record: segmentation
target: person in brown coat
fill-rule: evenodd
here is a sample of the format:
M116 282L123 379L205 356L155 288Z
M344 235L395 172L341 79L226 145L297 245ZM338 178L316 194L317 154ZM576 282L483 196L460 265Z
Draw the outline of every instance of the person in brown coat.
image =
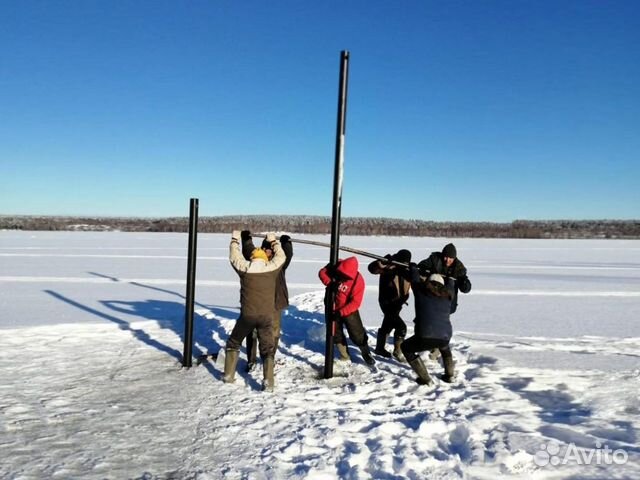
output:
M229 257L232 266L240 277L241 295L240 301L241 307L240 316L236 323L226 344L226 351L223 381L227 383L234 383L240 345L243 340L253 329L257 330L260 355L263 361L263 372L264 378L263 389L270 391L274 389L274 364L275 342L273 331L273 321L276 311L275 301L276 295L276 286L279 273L286 260L285 254L273 233L269 233L266 238L269 242L274 253L273 257L270 261L265 251L260 248L254 250L251 255L251 260L247 261L242 254L240 246L241 231L233 231Z
M277 353L281 331L281 324L282 312L289 304L288 291L285 272L289 265L293 256L293 247L291 239L287 234L280 237L280 244L286 256L286 259L278 276L276 288L276 297L275 302L276 312L274 317L273 326L275 342L275 353ZM246 338L247 363L246 372L252 371L256 364L257 356L257 331L253 330ZM242 230L241 235L243 256L250 261L251 254L255 248L250 230ZM273 251L271 248L271 243L265 239L260 246L267 254L270 261L273 256Z

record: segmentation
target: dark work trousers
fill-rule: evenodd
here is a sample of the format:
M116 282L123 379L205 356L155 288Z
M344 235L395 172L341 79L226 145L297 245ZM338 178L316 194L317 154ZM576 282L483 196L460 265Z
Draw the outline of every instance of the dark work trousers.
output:
M263 359L269 357L273 357L275 352L275 342L273 334L273 315L259 316L247 316L241 315L235 325L227 342L226 348L232 350L239 350L243 340L255 329L256 330L259 344L260 357Z
M333 343L346 345L346 340L343 328L346 326L349 337L355 345L359 347L367 344L368 338L360 316L359 311L356 311L345 317L338 317L336 324L336 330Z
M386 307L381 309L384 316L379 331L380 334L387 336L395 329L395 338L405 338L407 330L407 326L400 316L401 308L394 308Z
M419 337L414 335L404 340L401 346L402 351L408 362L415 360L418 356L419 352L436 349L439 349L443 358L452 356L449 346L449 341L441 339Z
M257 332L255 329L247 335L246 339L246 343L247 359L248 363L256 363L258 346ZM275 347L274 354L277 349L277 340L281 335L281 320L282 310L280 310L275 312L274 316L273 325L273 333L274 337Z

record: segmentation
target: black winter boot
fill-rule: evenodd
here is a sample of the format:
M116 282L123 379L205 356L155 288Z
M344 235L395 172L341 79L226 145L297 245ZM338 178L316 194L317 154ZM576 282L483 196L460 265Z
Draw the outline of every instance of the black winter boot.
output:
M360 349L363 359L367 365L372 366L375 364L375 360L371 355L371 353L368 344L363 344L365 345L360 346Z
M404 363L406 362L406 358L402 352L401 347L404 337L395 337L394 335L394 346L393 355L399 362Z
M415 359L409 362L410 365L414 371L418 375L418 379L416 379L416 382L421 385L431 385L433 382L420 356L417 356Z
M454 382L455 376L454 361L450 350L442 352L442 357L445 373L439 377L445 382L450 383Z
M237 350L231 350L227 349L225 352L225 360L223 381L226 383L233 383L235 380L236 366L237 366L239 351Z
M390 358L391 354L385 349L385 347L388 335L383 333L380 328L377 333L377 337L376 346L374 352L376 354L386 358Z

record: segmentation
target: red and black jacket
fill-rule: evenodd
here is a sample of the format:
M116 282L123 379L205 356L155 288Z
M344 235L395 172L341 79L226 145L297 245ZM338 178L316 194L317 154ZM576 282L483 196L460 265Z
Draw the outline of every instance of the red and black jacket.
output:
M333 281L337 282L337 288L334 309L341 317L345 317L353 313L358 310L362 303L365 289L365 283L363 277L358 271L358 261L356 257L350 257L339 261L335 269L335 273L331 275L327 266L319 271L319 277L324 285L328 285Z

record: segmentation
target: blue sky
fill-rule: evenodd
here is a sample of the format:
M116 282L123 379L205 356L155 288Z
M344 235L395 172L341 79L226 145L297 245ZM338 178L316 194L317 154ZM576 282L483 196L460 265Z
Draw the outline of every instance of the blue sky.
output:
M510 221L516 219L640 218L640 1L471 1L457 2L351 0L295 1L0 1L0 214L147 216L187 216L189 197L200 198L200 216L255 213L331 215L340 50L350 51L350 63L342 215L465 221Z

